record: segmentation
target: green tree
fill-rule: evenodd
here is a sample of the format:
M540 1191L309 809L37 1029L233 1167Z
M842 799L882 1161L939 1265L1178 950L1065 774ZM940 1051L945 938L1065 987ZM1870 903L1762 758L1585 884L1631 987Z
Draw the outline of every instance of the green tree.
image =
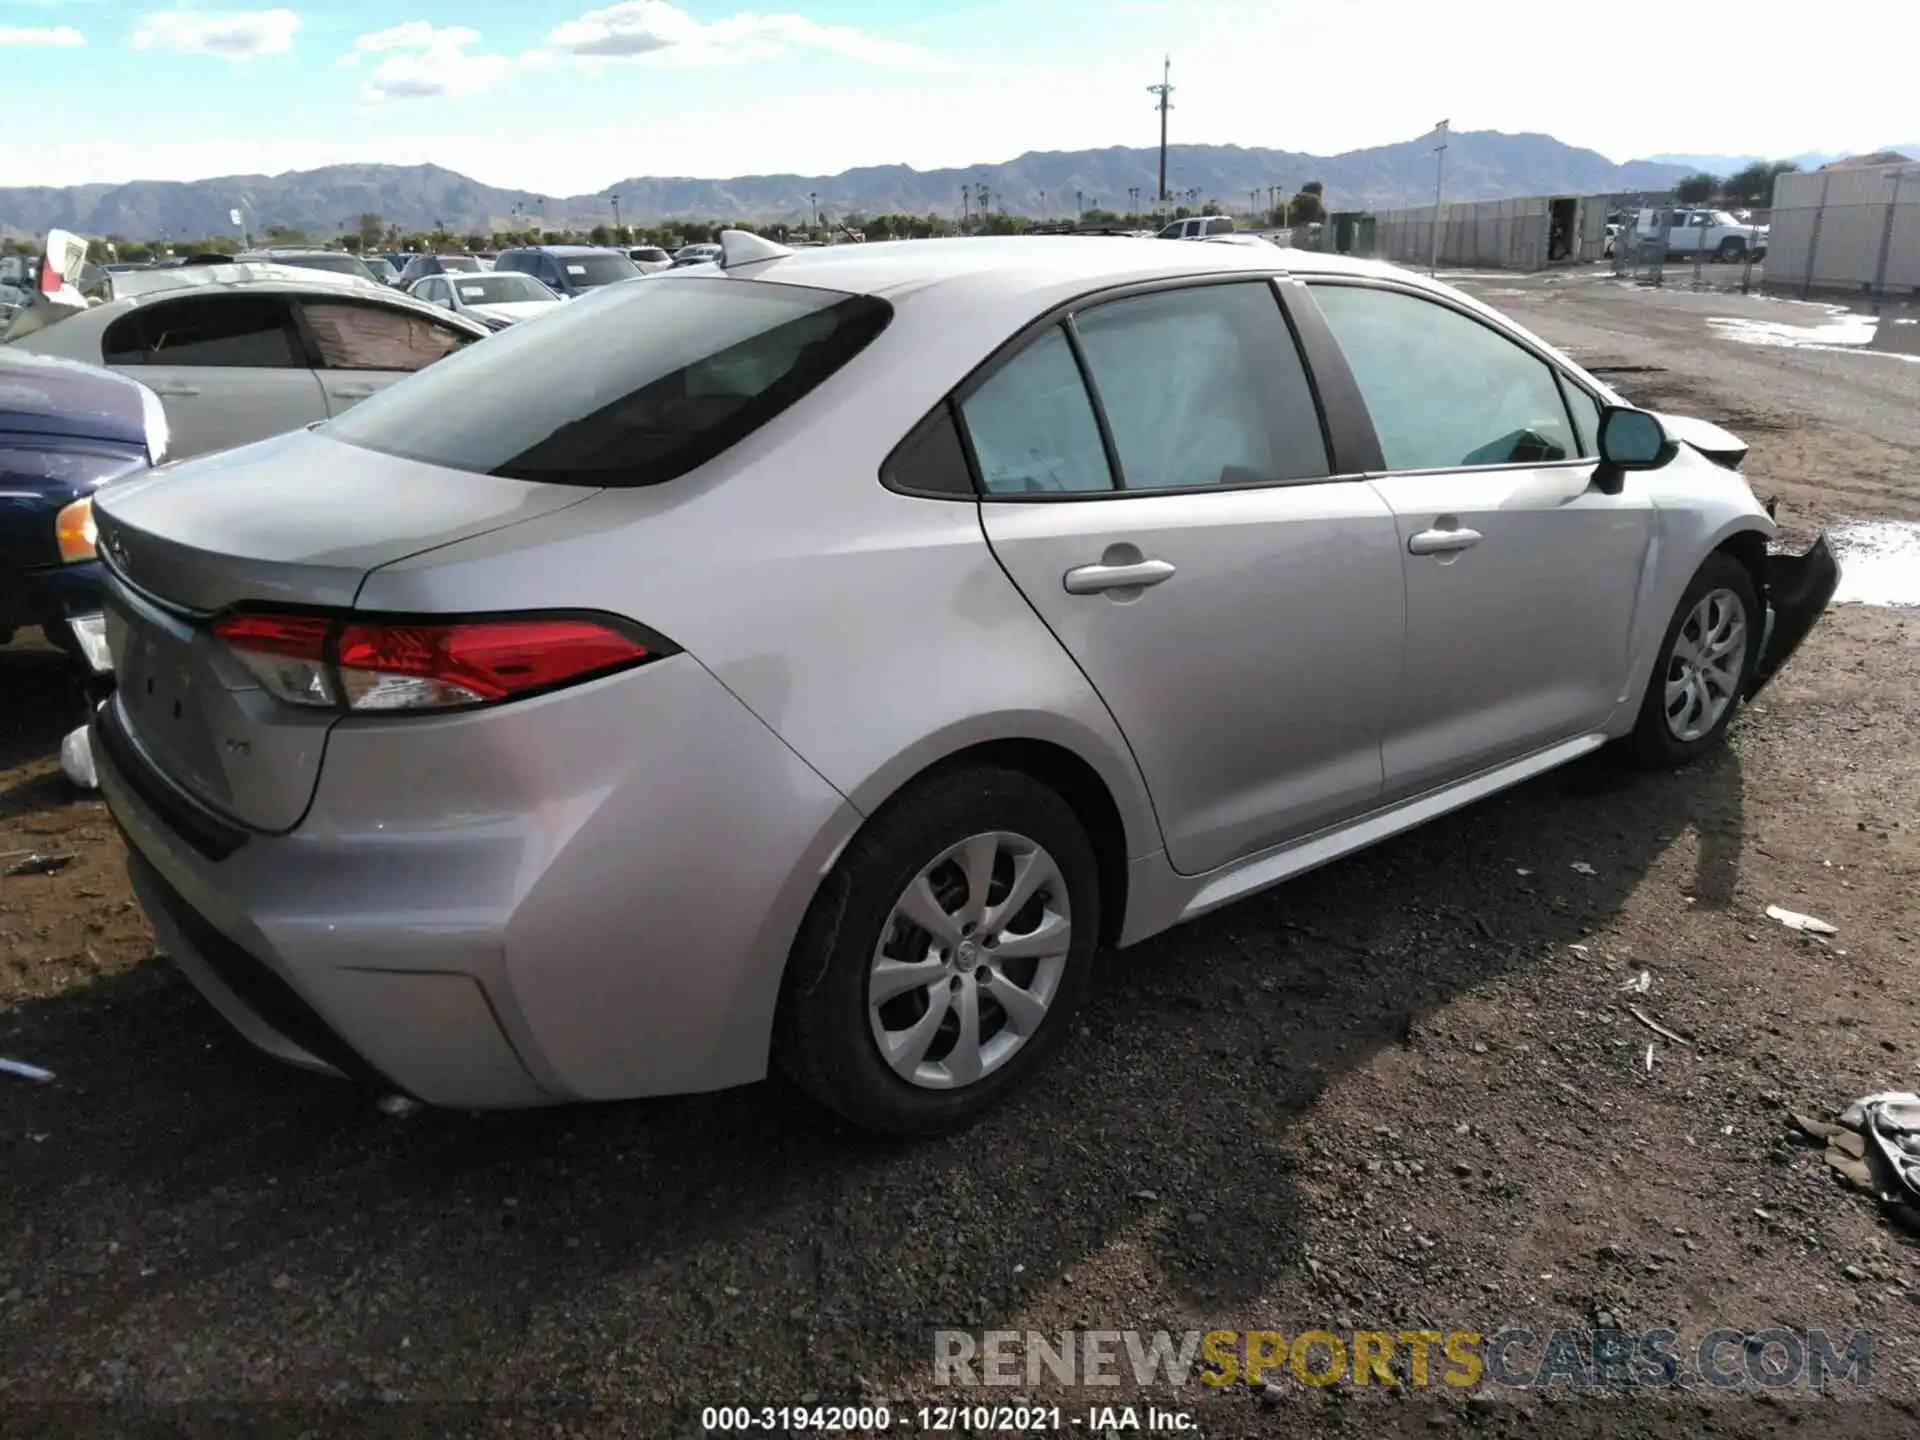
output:
M1324 221L1327 211L1320 182L1309 182L1292 199L1288 208L1288 217L1293 224L1305 224Z
M1724 182L1722 191L1729 201L1739 204L1756 204L1771 192L1773 173L1768 161L1756 161L1729 175Z
M589 242L597 246L606 246L611 242L612 236L611 230L605 223L594 225L589 233Z
M1685 176L1675 187L1675 197L1680 203L1693 205L1702 204L1712 199L1720 187L1720 178L1704 171Z
M488 237L476 232L467 234L464 238L464 246L469 251L480 251L488 248Z
M340 235L336 242L346 252L358 254L362 249L362 237L357 233Z
M385 223L379 213L363 212L357 218L357 233L361 250L371 250L378 247L385 232Z

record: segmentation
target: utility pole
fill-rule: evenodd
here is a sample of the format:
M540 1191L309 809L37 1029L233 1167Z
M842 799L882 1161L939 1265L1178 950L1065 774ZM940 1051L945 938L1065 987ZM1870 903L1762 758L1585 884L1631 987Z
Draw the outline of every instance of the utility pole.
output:
M620 199L619 194L615 193L610 195L614 218L615 239L617 240L621 225L619 207Z
M962 216L963 225L970 217L970 205L971 189L969 185L963 184L961 189L963 209Z
M1039 191L1039 196L1041 212L1041 217L1044 222L1050 216L1047 207L1047 192L1044 188Z
M810 192L809 197L811 213L811 228L817 228L819 224L819 214L817 192Z
M1141 192L1141 186L1131 186L1128 191L1130 200L1130 215L1135 216L1139 215L1139 200Z
M1444 155L1448 145L1449 120L1442 119L1435 127L1433 148L1436 158L1436 183L1430 254L1430 276L1436 275L1440 245L1441 210L1444 170Z
M1085 212L1084 199L1084 193L1077 188L1074 193L1076 205L1076 219L1083 217Z
M1159 85L1147 87L1150 94L1157 95L1160 120L1160 137L1158 163L1158 199L1164 201L1168 198L1167 185L1168 113L1171 109L1170 96L1174 89L1170 83L1170 56L1163 58L1163 79Z

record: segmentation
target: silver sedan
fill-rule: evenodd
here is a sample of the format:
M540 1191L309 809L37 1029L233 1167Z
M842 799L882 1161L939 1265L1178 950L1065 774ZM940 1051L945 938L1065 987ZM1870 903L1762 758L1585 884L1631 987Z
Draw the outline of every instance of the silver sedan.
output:
M1738 471L1745 445L1714 425L1633 409L1596 377L1475 300L1401 269L1281 248L1020 237L788 250L729 233L717 265L604 289L448 359L323 425L110 487L96 505L119 690L94 723L101 790L129 839L134 885L169 954L243 1035L281 1058L456 1107L509 1107L714 1089L758 1080L776 1062L843 1116L888 1135L929 1134L968 1122L1033 1080L1064 1038L1102 946L1125 946L1611 744L1650 766L1702 756L1814 625L1838 578L1828 547L1774 554L1775 526Z

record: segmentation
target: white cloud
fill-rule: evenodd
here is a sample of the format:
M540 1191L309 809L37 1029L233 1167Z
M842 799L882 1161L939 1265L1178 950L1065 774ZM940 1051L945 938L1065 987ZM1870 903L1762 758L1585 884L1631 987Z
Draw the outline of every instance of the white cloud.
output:
M283 9L226 13L205 13L189 10L149 13L130 37L134 49L210 55L241 62L259 55L287 53L292 47L294 34L302 21L294 11Z
M72 48L84 46L86 42L81 32L71 26L61 25L49 27L26 27L0 26L0 49L13 48Z
M374 68L361 90L362 103L375 106L394 101L442 98L460 99L481 93L515 70L537 62L527 56L517 58L497 53L469 53L468 48L482 39L478 32L463 26L437 27L425 21L412 21L357 37L354 54L344 58L349 63L359 55L381 53L386 56Z
M921 46L874 36L850 26L825 25L797 14L744 12L705 24L667 0L625 0L555 26L544 41L549 48L588 61L650 58L661 63L689 66L723 65L782 56L797 50L811 50L880 65L923 69L939 67L937 58Z

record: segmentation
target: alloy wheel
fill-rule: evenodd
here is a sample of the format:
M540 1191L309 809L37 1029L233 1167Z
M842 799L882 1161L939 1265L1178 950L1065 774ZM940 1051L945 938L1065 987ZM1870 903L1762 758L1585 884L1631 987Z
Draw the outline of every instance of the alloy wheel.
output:
M1068 893L1058 864L1041 845L1017 833L991 832L974 835L945 850L920 870L892 906L871 960L867 991L870 1030L883 1058L899 1078L926 1089L955 1089L973 1084L1003 1066L1040 1028L1061 985L1073 936Z
M1720 587L1701 597L1676 634L1665 672L1664 713L1670 733L1683 744L1699 740L1714 729L1737 696L1747 659L1746 605L1734 591Z

